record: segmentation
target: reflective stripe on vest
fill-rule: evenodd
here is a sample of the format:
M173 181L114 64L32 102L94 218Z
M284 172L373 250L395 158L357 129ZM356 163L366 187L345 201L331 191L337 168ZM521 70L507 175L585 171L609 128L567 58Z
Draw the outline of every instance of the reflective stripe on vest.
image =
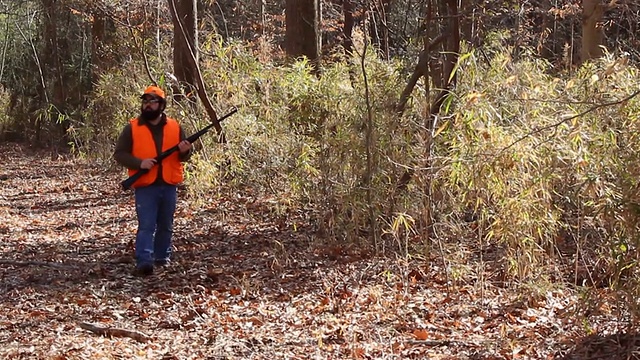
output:
M158 156L154 139L151 131L147 125L140 125L138 119L134 118L130 122L132 133L132 155L140 159L154 158ZM162 179L169 184L176 185L183 181L183 166L179 159L179 152L177 151L162 161ZM167 117L163 129L162 150L163 152L176 145L180 142L180 127L176 120ZM157 178L159 166L155 165L147 173L140 177L133 185L134 188L153 184ZM129 169L129 176L135 174L138 170Z

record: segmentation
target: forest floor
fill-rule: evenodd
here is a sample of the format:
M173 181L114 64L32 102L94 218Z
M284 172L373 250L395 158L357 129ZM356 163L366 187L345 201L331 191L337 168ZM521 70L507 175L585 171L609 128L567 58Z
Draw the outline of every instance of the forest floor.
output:
M0 213L5 218L0 224L0 358L73 359L514 359L613 359L638 357L636 336L609 331L616 318L604 311L599 321L586 327L576 314L579 298L572 289L560 288L529 298L512 288L477 282L448 282L439 262L394 257L375 257L349 246L323 245L302 218L276 218L268 209L269 200L238 194L212 199L204 205L190 206L181 190L175 225L175 263L147 278L133 276L133 245L136 227L132 193L117 188L124 172L102 168L98 165L13 144L0 144Z

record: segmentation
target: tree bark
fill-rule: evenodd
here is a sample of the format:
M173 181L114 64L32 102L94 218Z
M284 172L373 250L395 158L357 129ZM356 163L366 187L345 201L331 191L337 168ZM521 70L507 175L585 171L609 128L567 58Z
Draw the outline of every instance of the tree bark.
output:
M541 23L538 43L537 46L537 51L543 58L550 59L556 52L555 45L556 47L555 41L550 41L553 39L555 24L555 20L549 11L553 6L551 0L542 0L539 6L541 19Z
M604 11L603 6L600 0L583 0L582 35L581 62L584 62L590 59L602 56L603 52L601 47L603 40L603 34L601 24Z
M442 33L429 44L427 44L421 52L417 63L412 74L403 91L396 106L396 110L399 116L404 112L407 102L417 82L422 76L426 76L428 71L428 59L431 52L439 45L446 40L447 33Z
M267 8L266 0L259 0L259 9L261 26L260 27L260 33L263 37L265 34L265 30L267 25L266 23L267 19L266 6Z
M312 63L315 69L318 71L321 52L321 38L320 33L321 11L321 4L320 0L286 0L286 17L285 46L287 54L292 57L298 57L303 56L308 58Z
M434 82L441 91L436 97L429 110L428 116L430 117L439 113L442 105L447 96L454 87L457 81L457 76L453 71L458 60L460 51L460 27L458 13L457 0L441 0L441 13L446 15L448 22L446 26L446 31L449 35L446 40L445 49L442 54L441 68L440 72L441 76L434 78ZM439 73L433 70L432 73Z
M44 39L45 43L43 59L47 69L49 69L46 77L53 80L53 92L52 101L55 106L62 106L65 98L65 85L63 80L62 65L61 59L59 55L58 32L57 24L58 10L57 2L54 0L43 0L42 3L45 9L44 18Z
M461 1L459 10L460 18L460 28L461 40L465 41L474 47L479 46L484 34L482 31L480 19L486 8L486 0L479 0L475 1Z

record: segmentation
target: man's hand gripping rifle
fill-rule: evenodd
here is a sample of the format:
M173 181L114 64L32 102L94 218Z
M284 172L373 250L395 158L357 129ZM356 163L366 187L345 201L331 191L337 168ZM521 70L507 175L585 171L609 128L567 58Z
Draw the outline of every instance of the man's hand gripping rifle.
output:
M149 171L148 169L140 169L139 171L125 180L121 182L122 188L127 191L140 177ZM191 143L193 143L210 130L210 129L216 125L213 123L207 126L201 130L185 139ZM159 163L173 153L179 150L178 145L176 145L158 155L155 159L157 164ZM230 112L218 119L218 123L222 122L223 120L237 112L237 108L233 108Z

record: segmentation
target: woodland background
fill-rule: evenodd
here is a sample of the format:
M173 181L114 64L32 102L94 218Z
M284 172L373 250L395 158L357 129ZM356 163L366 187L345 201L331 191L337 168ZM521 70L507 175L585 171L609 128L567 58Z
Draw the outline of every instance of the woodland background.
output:
M187 169L186 192L194 208L230 194L252 194L279 223L298 229L290 220L300 218L316 241L340 254L345 248L437 266L449 285L472 284L476 287L500 286L514 292L542 298L553 289L569 289L581 296L583 308L578 313L590 335L589 315L608 302L622 325L634 328L639 314L640 251L638 178L639 172L640 56L640 4L631 0L458 1L454 0L294 1L171 0L163 1L1 0L0 136L6 141L89 160L113 171L121 171L111 158L114 142L123 125L138 112L140 91L155 82L171 94L167 112L181 120L189 134L236 106L240 112L217 127L225 136L204 138ZM605 290L612 296L593 296Z

